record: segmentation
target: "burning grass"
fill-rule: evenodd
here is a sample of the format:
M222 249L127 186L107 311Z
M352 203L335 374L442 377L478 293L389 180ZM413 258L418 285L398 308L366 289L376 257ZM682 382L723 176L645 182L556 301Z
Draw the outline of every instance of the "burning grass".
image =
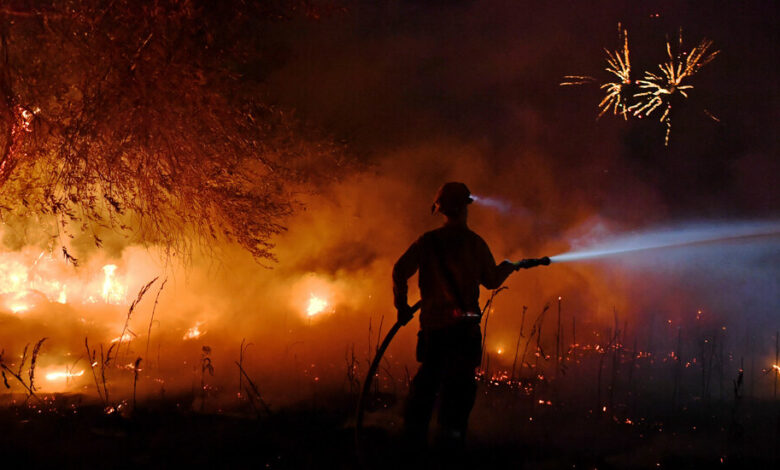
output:
M275 274L293 282L280 294L240 305L226 300L236 289L213 296L195 295L173 282L160 282L152 268L133 272L126 262L82 259L78 275L44 275L56 271L43 256L37 271L28 269L15 286L28 294L40 286L59 284L21 314L5 308L2 317L18 335L2 337L4 381L0 395L0 420L32 423L19 435L37 439L53 419L100 436L108 452L115 452L119 442L141 442L140 428L172 446L165 434L181 432L204 446L209 422L273 467L310 468L322 461L350 467L354 400L387 326L386 314L364 315L366 304L355 299L365 286L320 274ZM582 465L628 467L629 451L649 467L691 460L704 465L713 462L767 462L771 455L773 391L778 375L775 341L743 324L722 323L706 309L685 309L649 318L623 304L603 317L570 301L551 310L559 296L530 297L514 288L495 292L485 307L483 338L485 357L477 375L481 389L472 421L472 453L484 462L519 462L512 450L521 446L534 464L557 466ZM414 366L411 356L414 328L404 328L383 359L373 385L366 414L364 443L379 461L395 462L387 450L396 448L401 411ZM242 453L240 446L219 438L212 447L215 453ZM318 445L302 450L290 445L304 434L320 440ZM716 449L689 451L707 439L724 443ZM268 440L264 445L250 445L242 431ZM585 434L601 433L592 450L587 447ZM57 301L64 285L68 296L65 304ZM109 292L123 292L119 306ZM64 449L53 449L47 456L61 455ZM147 453L145 459L161 459L160 455ZM172 451L182 462L190 459Z

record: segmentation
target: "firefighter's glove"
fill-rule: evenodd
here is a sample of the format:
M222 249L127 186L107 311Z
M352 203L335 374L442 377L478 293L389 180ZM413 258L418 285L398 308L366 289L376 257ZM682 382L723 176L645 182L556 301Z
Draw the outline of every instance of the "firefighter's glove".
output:
M414 316L414 312L412 308L408 305L398 308L397 311L398 316L397 317L398 322L404 325L408 324Z

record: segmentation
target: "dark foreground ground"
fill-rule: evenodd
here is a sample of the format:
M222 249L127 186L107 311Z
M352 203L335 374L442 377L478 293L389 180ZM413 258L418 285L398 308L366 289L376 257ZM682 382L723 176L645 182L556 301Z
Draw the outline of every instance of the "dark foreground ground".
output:
M377 468L416 468L629 469L778 468L778 420L776 404L763 402L747 403L734 417L733 408L709 405L705 410L685 409L637 422L589 410L576 412L554 406L481 399L472 416L473 431L466 448L442 452L432 449L417 460L402 451L398 437L397 406L390 411L369 413L363 435L360 459L355 452L353 414L354 397L337 394L330 398L272 410L271 414L242 412L198 413L180 403L193 403L188 397L140 405L132 417L105 414L99 406L80 403L78 396L58 396L46 412L19 405L0 408L0 468L269 468L280 469Z

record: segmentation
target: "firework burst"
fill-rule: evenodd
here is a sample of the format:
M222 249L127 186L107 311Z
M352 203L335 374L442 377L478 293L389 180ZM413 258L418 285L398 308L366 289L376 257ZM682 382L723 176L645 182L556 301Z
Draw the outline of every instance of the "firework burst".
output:
M620 115L627 120L628 116L630 93L628 89L631 84L631 69L627 30L623 29L619 29L623 45L622 50L610 51L606 49L608 67L604 70L617 77L617 81L604 83L600 88L606 91L606 95L598 105L601 110L599 117L611 109L614 115Z
M602 84L600 88L605 91L605 95L598 105L600 117L610 111L614 115L620 115L626 120L630 117L644 118L660 112L659 121L666 125L665 145L668 146L671 129L671 119L672 101L677 95L688 99L688 92L694 87L689 82L691 77L716 57L719 51L711 51L712 41L705 39L688 52L684 52L682 42L682 31L680 31L674 53L671 42L667 39L666 48L668 60L658 65L660 72L645 71L641 80L632 80L629 43L627 30L618 25L619 35L623 48L612 51L605 49L607 66L604 70L617 79ZM594 84L596 79L590 76L580 75L566 75L560 86ZM714 120L719 120L706 110L706 114Z
M659 120L666 125L665 145L668 145L671 128L671 115L672 105L671 100L677 95L688 99L688 91L694 87L687 83L694 74L716 57L719 51L709 52L712 45L712 41L705 39L687 53L682 52L682 31L678 36L676 55L672 51L671 43L667 39L666 48L668 60L658 65L661 73L645 72L643 79L636 81L640 91L633 96L639 100L628 109L637 117L649 116L657 110L662 110Z
M618 25L618 30L622 45L622 49L611 51L605 48L607 66L605 70L618 79L603 84L599 87L607 92L598 106L601 110L598 116L600 117L611 110L613 115L620 115L627 120L629 116L629 105L632 96L628 88L632 85L631 72L630 53L627 30ZM561 86L582 85L596 82L596 79L590 76L574 75L567 75L564 82L560 83Z

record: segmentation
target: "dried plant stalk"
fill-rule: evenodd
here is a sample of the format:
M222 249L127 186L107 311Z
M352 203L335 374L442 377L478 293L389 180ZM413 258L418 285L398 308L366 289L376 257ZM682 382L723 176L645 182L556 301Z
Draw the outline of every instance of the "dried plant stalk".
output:
M264 409L269 416L271 415L271 411L269 406L267 404L263 399L257 387L243 368L238 362L235 362L238 367L240 372L246 380L255 396L264 408Z
M167 282L167 277L162 283L155 298L155 300L152 311L150 317L147 335L147 338L145 352L145 357L147 361L147 368L151 362L149 359L149 347L151 335L152 326L154 318L160 295L165 286ZM157 366L159 369L159 362Z
M131 304L128 310L123 328L120 334L119 339L117 343L117 357L120 351L122 341L124 336L127 331L132 314L135 308L144 296L153 283L159 278L156 277L148 283L143 286L139 291L135 300Z
M29 370L29 387L32 392L36 390L34 383L35 374L35 370L37 363L37 359L42 345L47 338L43 336L35 345L32 352L30 365Z
M484 361L485 357L485 347L488 325L490 315L490 311L494 300L497 295L504 290L509 289L505 285L497 289L493 290L489 298L486 302L481 312L481 316L485 318L481 348L482 348L482 356L481 365Z
M134 361L133 368L134 375L133 388L133 412L135 412L137 405L136 397L138 377L139 375L139 366L143 358L139 357Z
M96 358L96 351L93 349L91 350L88 343L88 339L89 338L85 337L85 347L90 367L95 383L99 398L107 405L107 400L103 395L99 381L94 367L97 363Z

